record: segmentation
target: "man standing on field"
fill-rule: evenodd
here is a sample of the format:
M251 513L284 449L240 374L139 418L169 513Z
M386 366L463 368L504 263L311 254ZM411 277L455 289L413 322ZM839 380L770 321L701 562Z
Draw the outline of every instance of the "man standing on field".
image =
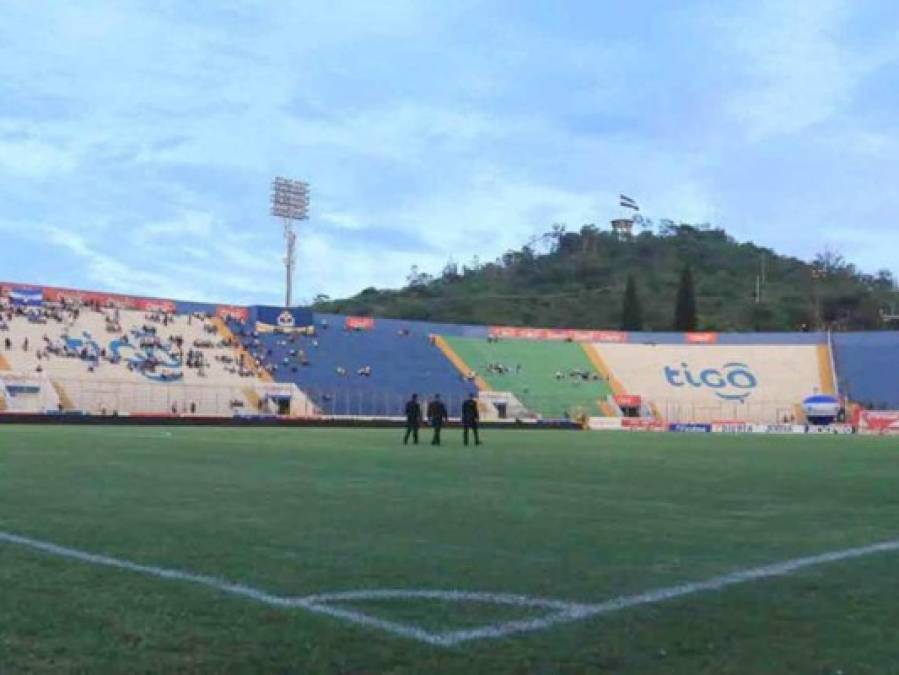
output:
M417 393L412 393L410 400L405 404L406 430L403 442L406 446L411 436L414 444L419 444L419 430L421 419L421 408L418 400Z
M468 399L463 402L462 407L463 441L466 446L469 444L469 430L473 433L475 445L481 445L479 438L478 426L479 418L479 412L475 394L471 393Z
M441 400L439 394L435 394L434 398L429 402L427 410L427 417L433 429L432 445L440 445L440 435L442 427L448 419L448 413L444 404Z

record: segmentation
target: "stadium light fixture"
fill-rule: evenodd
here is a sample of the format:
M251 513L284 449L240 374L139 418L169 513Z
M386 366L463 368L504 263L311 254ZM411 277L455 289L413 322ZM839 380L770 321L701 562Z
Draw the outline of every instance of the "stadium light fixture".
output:
M285 267L285 307L290 307L292 303L292 287L293 273L296 262L295 252L296 244L296 233L294 229L295 221L308 219L308 214L310 199L309 184L302 181L289 179L282 177L276 177L272 183L271 206L271 215L281 218L283 222L283 231L286 251L284 259Z

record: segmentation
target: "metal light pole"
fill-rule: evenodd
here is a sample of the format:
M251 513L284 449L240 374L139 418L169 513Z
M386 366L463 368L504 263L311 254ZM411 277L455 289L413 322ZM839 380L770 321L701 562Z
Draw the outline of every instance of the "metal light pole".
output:
M292 303L292 283L293 273L296 261L295 257L296 235L294 228L294 221L308 219L308 212L310 200L309 193L309 184L305 182L276 176L272 184L271 207L271 215L282 218L283 223L286 252L284 259L285 267L285 308L290 307Z
M823 318L821 312L821 302L819 284L820 280L826 276L825 270L817 265L813 265L811 271L815 308L816 329L819 330L823 327Z

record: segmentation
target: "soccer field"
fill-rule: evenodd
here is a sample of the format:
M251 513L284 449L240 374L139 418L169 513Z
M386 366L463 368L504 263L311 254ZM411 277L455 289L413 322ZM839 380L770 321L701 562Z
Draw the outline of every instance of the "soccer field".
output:
M498 431L485 433L486 446L463 448L458 431L448 430L444 447L402 446L398 430L0 426L0 672L547 673L899 673L899 444L895 439L839 436L805 437Z

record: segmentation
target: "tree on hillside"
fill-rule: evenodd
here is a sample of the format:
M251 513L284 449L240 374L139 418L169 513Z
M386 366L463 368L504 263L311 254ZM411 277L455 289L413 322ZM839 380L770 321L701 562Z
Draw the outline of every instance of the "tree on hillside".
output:
M625 331L639 331L643 329L643 321L642 308L637 290L636 283L633 275L628 275L623 301L621 325L621 329Z
M799 326L831 322L836 329L859 330L882 327L881 311L899 303L892 275L886 271L865 275L833 249L825 249L812 264L745 242L738 242L720 229L659 218L653 229L641 232L625 243L608 230L587 224L573 232L558 223L549 233L533 237L525 247L507 252L495 260L473 259L461 266L450 263L436 279L418 268L411 269L405 289L369 289L346 299L317 299L319 311L379 316L386 318L425 319L446 322L612 329L621 327L624 317L622 281L633 275L637 283L644 328L666 326L726 331L767 330L794 330ZM677 319L671 294L687 264L702 270L703 314L699 325L693 292L685 293L686 320ZM764 303L758 303L748 287L759 272L759 256L765 257Z
M697 315L694 284L691 269L688 264L682 271L676 301L674 325L675 330L684 332L695 331L697 327Z

